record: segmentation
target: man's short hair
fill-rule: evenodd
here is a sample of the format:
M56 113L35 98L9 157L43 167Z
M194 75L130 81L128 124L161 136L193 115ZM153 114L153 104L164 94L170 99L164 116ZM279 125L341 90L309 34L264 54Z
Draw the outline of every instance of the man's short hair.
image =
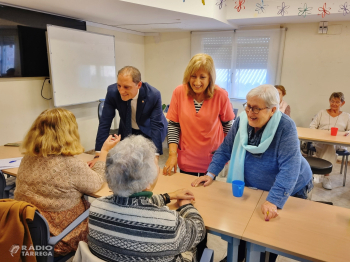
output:
M132 66L126 66L124 67L118 71L118 77L121 74L126 75L130 75L132 79L133 82L137 85L141 80L141 75L140 71L136 68Z

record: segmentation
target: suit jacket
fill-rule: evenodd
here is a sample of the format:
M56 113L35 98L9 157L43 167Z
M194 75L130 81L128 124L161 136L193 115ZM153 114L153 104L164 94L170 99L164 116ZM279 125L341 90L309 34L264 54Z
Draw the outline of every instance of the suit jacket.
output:
M162 108L161 95L158 90L147 83L143 82L139 92L137 103L136 121L142 133L151 138L156 147L159 154L163 154L162 147L162 141L164 140L167 133L167 121L163 113ZM118 110L120 118L119 133L124 140L125 136L125 129L127 106L127 102L122 100L117 87L117 84L113 84L108 87L107 93L99 125L96 141L95 150L100 151L103 144L108 136L112 121L115 116L115 110Z

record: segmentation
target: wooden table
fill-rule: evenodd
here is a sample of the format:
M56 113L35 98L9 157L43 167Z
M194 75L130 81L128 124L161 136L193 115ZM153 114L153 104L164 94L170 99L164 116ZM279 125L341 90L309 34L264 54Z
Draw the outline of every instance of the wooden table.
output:
M228 242L228 262L237 261L238 247L240 239L246 240L248 249L247 262L259 261L260 252L268 251L303 261L350 261L350 210L345 208L337 207L290 197L282 210L279 210L279 217L265 222L261 213L261 205L266 199L268 192L246 188L243 197L235 198L232 194L231 184L217 181L210 186L205 188L201 186L193 189L190 184L195 177L183 174L177 173L171 176L160 175L154 193L162 193L174 191L183 188L188 188L195 194L196 200L194 204L202 216L209 232L219 236ZM19 147L8 147L0 146L0 158L20 157ZM106 196L112 193L105 183L102 188L90 196L97 197ZM16 176L18 168L3 170L5 174ZM82 154L77 157L85 161L91 160L94 156L86 154ZM168 207L176 208L172 202Z
M0 146L0 159L10 158L23 157L23 154L21 154L19 147ZM76 157L86 162L93 159L93 155L82 153L84 154L77 155ZM2 170L3 173L14 176L17 176L18 170L18 168L13 168L9 169L6 169Z
M291 197L287 201L283 209L278 211L280 216L267 222L264 221L260 206L266 199L268 192L264 192L257 206L243 235L242 239L251 242L247 244L247 262L255 261L259 261L260 252L268 251L302 261L325 261L350 262L350 209L343 208L310 201Z
M321 142L324 144L328 144L344 146L350 146L350 135L346 136L344 136L345 132L339 132L338 131L337 136L331 136L330 131L326 130L313 129L300 127L297 127L298 136L299 140L307 141L312 142Z
M19 149L19 147L1 146L0 147L0 159L12 158L23 157ZM5 169L1 171L3 171L3 173L8 174L14 176L16 176L18 171L18 168L13 168L9 169Z

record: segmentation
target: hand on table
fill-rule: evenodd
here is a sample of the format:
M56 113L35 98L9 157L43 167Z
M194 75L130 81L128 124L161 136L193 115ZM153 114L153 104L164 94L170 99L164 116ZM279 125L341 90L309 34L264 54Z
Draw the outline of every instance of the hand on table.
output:
M169 155L169 156L163 169L163 175L171 175L171 170L173 169L175 174L177 171L177 156L175 155Z
M277 206L268 201L264 201L266 202L261 206L261 210L264 216L265 220L265 221L269 221L269 220L278 216L277 207Z
M94 158L93 160L87 162L88 165L91 169L99 159L98 158Z
M182 189L169 193L168 194L170 198L170 200L176 199L179 200L189 200L191 203L191 200L195 200L194 194L190 191L186 189Z
M197 187L200 183L204 183L203 187L209 186L213 181L213 179L209 176L206 175L204 176L199 177L191 183L192 188L193 187Z

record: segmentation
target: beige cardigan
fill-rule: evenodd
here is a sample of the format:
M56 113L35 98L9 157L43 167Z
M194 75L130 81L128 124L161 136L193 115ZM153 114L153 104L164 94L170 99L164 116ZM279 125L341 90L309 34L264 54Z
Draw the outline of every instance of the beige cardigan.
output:
M98 161L92 169L88 167L87 163L72 156L55 155L46 157L27 156L23 156L16 180L16 188L14 194L16 200L28 202L36 206L39 210L52 211L56 212L66 210L75 206L82 201L81 198L84 193L92 193L98 191L101 187L105 180L104 176L105 166L104 162Z

